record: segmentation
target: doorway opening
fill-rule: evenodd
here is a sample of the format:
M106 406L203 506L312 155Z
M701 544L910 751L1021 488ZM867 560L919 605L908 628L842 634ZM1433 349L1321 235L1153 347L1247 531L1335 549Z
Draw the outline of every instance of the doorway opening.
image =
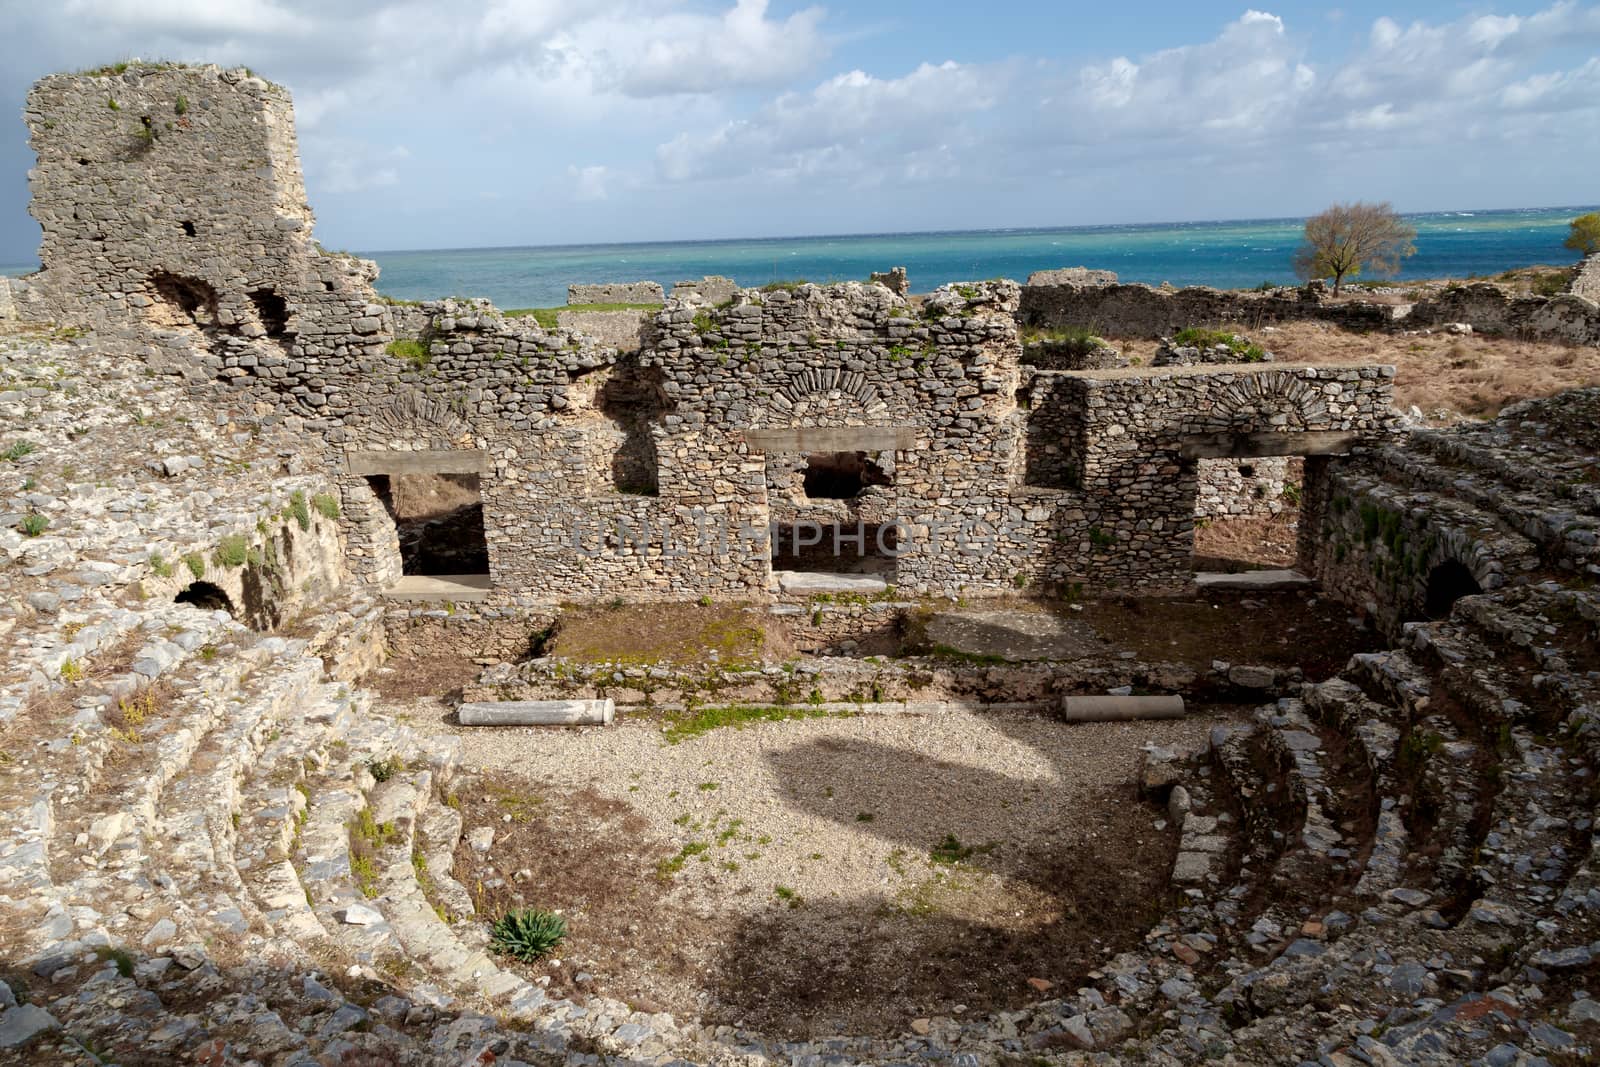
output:
M1448 618L1455 602L1463 597L1480 594L1483 590L1476 578L1466 566L1455 560L1447 560L1433 567L1428 576L1425 596L1424 611L1429 620L1442 620Z
M490 574L479 475L468 473L367 474L366 479L394 523L398 535L404 575L449 577Z

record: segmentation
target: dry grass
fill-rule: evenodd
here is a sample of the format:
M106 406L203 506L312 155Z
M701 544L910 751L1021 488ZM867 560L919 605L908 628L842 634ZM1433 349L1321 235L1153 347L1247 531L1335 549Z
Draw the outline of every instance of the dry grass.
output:
M1325 323L1297 322L1254 331L1250 336L1268 348L1279 362L1317 365L1363 363L1396 365L1395 404L1402 410L1417 406L1431 422L1458 422L1462 416L1490 419L1509 403L1600 382L1600 347L1570 346L1483 335L1355 333ZM1159 342L1151 340L1119 340L1115 343L1129 356L1149 366Z
M771 623L768 614L748 611L742 604L622 604L619 600L613 603L569 607L562 613L547 653L579 661L648 664L660 662L695 663L714 658L725 664L756 659L779 661L789 655L780 628Z
M1299 509L1289 509L1275 516L1220 518L1198 523L1195 532L1196 570L1234 572L1257 569L1289 568L1295 564Z

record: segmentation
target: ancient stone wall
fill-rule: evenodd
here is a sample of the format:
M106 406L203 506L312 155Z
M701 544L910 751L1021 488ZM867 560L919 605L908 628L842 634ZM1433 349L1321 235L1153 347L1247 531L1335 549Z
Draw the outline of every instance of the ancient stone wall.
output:
M664 290L659 283L652 281L640 281L627 283L573 284L568 287L567 304L642 303L661 304L665 302Z
M18 319L19 316L12 290L13 284L12 278L0 277L0 322Z
M118 74L48 77L34 85L24 115L39 165L30 173L33 214L42 227L41 272L30 282L40 297L37 313L187 351L207 375L227 366L281 381L293 366L300 374L291 387L301 395L319 394L321 361L377 352L385 341L387 314L370 289L377 268L353 257L326 254L313 242L288 92L244 71L135 65Z
M1600 344L1600 304L1581 296L1564 294L1553 297L1531 296L1510 296L1489 282L1448 287L1435 296L1418 302L1396 322L1406 329L1438 327L1448 323L1466 323L1479 332L1577 344Z
M1303 461L1297 457L1264 457L1244 460L1199 460L1196 513L1199 518L1221 518L1278 515L1299 500Z
M27 118L41 162L32 179L45 271L31 284L55 315L136 338L149 365L216 382L241 400L273 404L327 441L336 474L351 574L382 589L409 568L391 479L442 475L467 479L482 515L482 545L462 545L450 560L487 559L487 611L529 611L554 601L616 597L765 599L773 593L774 526L814 524L871 561L839 561L812 550L806 570L867 566L909 594L997 592L1044 583L1139 591L1180 590L1189 584L1200 465L1187 449L1196 435L1351 431L1365 441L1387 433L1390 372L1382 369L1226 368L1048 371L1021 365L1018 285L1005 281L946 287L915 303L882 284L776 286L740 291L724 278L693 283L637 330L637 351L576 331L503 314L483 300L399 305L373 297L374 265L321 251L312 239L286 92L238 70L133 67L121 74L45 78L31 94ZM573 289L575 299L660 297L657 290ZM855 477L855 490L817 489Z
M733 298L739 287L733 280L723 276L713 275L696 280L685 280L674 283L671 294L672 299L716 305L724 303Z
M1580 264L1568 288L1568 293L1600 303L1600 252L1588 254Z
M1137 284L1105 284L1064 282L1039 284L1031 283L1023 288L1019 317L1023 326L1042 329L1085 327L1111 337L1160 338L1188 326L1234 324L1246 331L1277 322L1317 319L1353 329L1377 329L1392 326L1393 306L1354 303L1326 304L1314 288L1280 289L1264 293L1223 291L1206 287L1158 288ZM1035 272L1034 278L1058 272Z
M1573 295L1512 297L1488 283L1453 287L1411 305L1324 301L1319 287L1271 290L1263 293L1225 291L1202 287L1175 289L1133 285L1066 282L1036 285L1031 281L1022 291L1019 318L1025 327L1044 329L1083 327L1114 337L1158 338L1187 326L1234 324L1247 331L1271 323L1305 320L1323 321L1351 330L1431 328L1463 321L1480 331L1577 344L1600 344L1600 307L1595 300Z

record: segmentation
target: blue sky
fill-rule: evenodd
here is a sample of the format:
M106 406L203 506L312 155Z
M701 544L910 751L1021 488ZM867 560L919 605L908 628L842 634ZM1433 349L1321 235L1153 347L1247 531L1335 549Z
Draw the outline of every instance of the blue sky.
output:
M1387 199L1404 211L1593 203L1600 182L1600 5L1575 3L1287 4L854 3L795 3L776 0L113 0L0 0L0 114L0 263L31 262L38 230L26 214L28 150L19 114L28 84L45 73L138 56L247 65L294 90L307 184L324 245L365 250L710 238L1305 215L1336 200Z

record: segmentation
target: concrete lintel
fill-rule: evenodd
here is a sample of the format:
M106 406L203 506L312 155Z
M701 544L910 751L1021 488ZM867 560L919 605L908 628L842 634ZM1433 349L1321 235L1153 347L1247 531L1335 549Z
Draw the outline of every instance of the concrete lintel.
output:
M388 599L401 600L444 602L473 602L486 600L492 587L489 575L461 575L439 576L410 575L402 578L394 585L382 591L382 596Z
M351 452L346 454L346 465L349 473L356 475L436 474L484 474L490 469L486 451L472 449L427 451L379 451Z
M743 431L745 441L752 450L773 453L800 453L866 451L893 451L914 448L916 440L916 429L908 426L844 426L840 427L796 427L749 429Z
M1282 432L1269 431L1252 433L1194 435L1180 440L1179 455L1186 459L1259 458L1281 456L1306 456L1347 454L1361 442L1361 434L1347 431L1314 431Z

